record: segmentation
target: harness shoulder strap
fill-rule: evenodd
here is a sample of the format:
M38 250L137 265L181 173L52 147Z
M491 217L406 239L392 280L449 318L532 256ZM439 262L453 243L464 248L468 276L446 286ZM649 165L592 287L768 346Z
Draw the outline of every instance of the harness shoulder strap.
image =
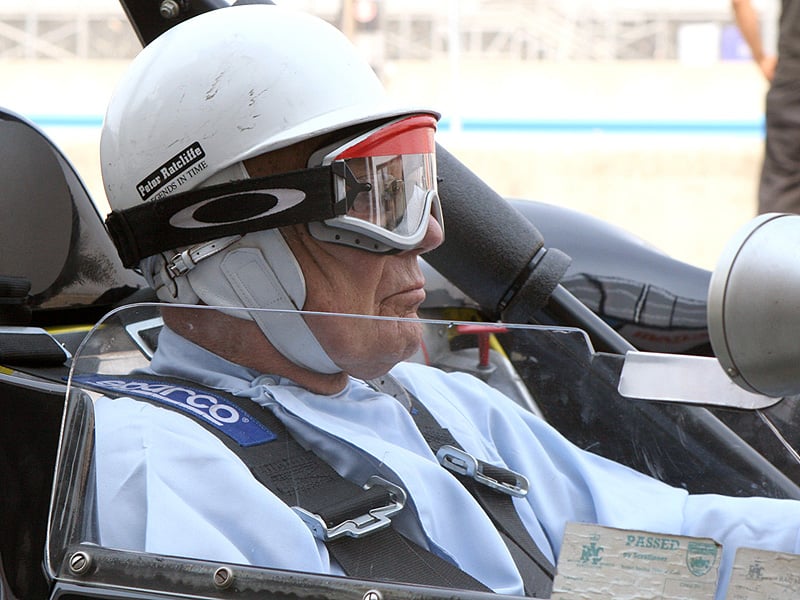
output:
M322 540L348 576L357 578L489 592L489 588L451 563L401 535L392 524L391 517L404 508L405 491L380 478L372 478L363 488L345 479L319 457L299 444L271 411L249 400L183 380L151 376L96 375L73 377L75 383L97 389L110 396L132 396L191 417L220 440L247 465L257 480L297 512L318 539Z
M402 402L410 406L413 418L426 441L443 466L452 471L462 484L473 496L492 520L507 546L523 579L527 596L550 597L556 569L528 533L513 504L512 496L527 494L527 481L511 471L484 463L464 452L449 430L439 424L423 403L392 376L388 374L369 383L376 388L396 397Z

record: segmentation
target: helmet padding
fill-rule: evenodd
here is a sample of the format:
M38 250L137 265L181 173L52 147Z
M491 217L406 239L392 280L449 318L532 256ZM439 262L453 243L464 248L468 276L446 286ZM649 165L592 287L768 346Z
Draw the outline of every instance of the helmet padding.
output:
M281 311L302 309L306 295L305 281L299 264L279 230L274 229L247 234L218 253L199 262L189 271L178 277L170 277L166 269L167 262L162 254L142 261L143 272L162 300L187 304L203 304L218 307L271 309L261 311L247 312L239 310L231 311L232 316L252 318L275 348L288 359L301 366L320 373L334 373L342 371L329 357L300 314Z

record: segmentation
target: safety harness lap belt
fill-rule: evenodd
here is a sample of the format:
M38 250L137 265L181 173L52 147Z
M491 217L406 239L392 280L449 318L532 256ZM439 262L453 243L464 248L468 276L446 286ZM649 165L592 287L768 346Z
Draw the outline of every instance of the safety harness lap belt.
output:
M479 591L492 590L451 563L401 535L392 525L391 516L403 508L406 496L403 490L380 478L372 478L364 489L344 478L318 456L302 447L273 413L248 399L179 379L148 376L93 375L73 379L77 383L100 389L109 396L124 395L134 396L190 416L219 439L248 466L256 479L296 511L350 577ZM516 483L516 476L509 471L479 463L479 478L461 473L461 461L466 457L448 431L440 426L421 403L391 378L383 378L380 382L369 382L373 387L396 397L406 395L413 401L412 414L419 429L444 466L448 467L474 496L494 522L505 542L523 579L527 596L549 598L555 569L527 533L513 506L511 496L478 482L484 478L512 488ZM254 418L272 434L272 442L244 445L196 414L126 386L124 393L111 389L106 383L119 381L160 386L167 384L180 389L196 390L223 399Z

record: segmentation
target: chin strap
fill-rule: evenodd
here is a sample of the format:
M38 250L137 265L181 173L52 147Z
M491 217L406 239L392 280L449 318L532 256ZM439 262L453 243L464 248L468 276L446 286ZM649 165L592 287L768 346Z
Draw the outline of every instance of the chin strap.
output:
M297 309L302 307L302 301L297 305L281 283L287 280L280 277L272 266L273 262L283 265L287 260L267 261L263 252L256 248L239 248L228 253L221 262L220 267L232 289L244 308ZM291 312L258 311L249 314L261 330L278 351L294 363L316 372L330 374L342 371L327 354L301 315ZM279 233L280 242L285 245ZM266 256L273 256L272 251Z
M205 303L210 306L231 308L230 315L255 321L264 335L280 353L297 365L325 375L342 371L327 354L301 315L294 312L278 312L300 310L305 303L306 289L302 271L293 254L278 230L267 230L242 236L233 236L191 247L170 258L160 254L142 262L143 273L162 301L189 304ZM235 309L242 308L271 309L250 312Z

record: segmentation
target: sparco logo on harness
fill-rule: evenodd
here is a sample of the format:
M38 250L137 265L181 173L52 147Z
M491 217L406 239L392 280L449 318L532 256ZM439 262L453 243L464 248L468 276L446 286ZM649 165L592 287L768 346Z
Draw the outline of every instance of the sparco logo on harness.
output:
M186 386L163 382L116 378L112 376L94 375L73 376L74 381L96 388L113 392L117 395L141 397L156 403L166 405L191 414L226 434L242 446L251 446L275 440L275 434L250 415L224 398L207 390L197 390Z
M146 200L161 190L159 197L175 190L195 175L207 167L204 159L206 154L199 142L194 142L160 166L137 184L137 190L142 200ZM172 180L177 180L169 186L165 188Z

